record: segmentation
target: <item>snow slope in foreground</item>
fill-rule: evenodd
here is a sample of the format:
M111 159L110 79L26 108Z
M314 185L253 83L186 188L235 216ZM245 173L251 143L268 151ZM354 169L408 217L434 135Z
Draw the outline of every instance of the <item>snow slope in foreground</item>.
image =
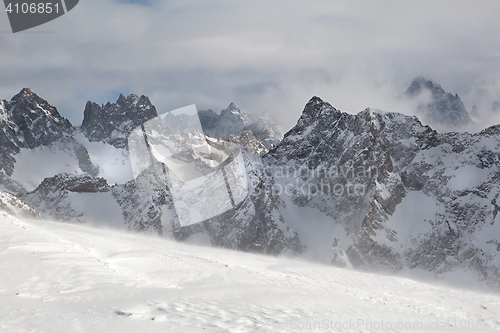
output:
M500 297L428 285L402 278L381 276L345 270L283 258L269 257L176 243L163 239L73 225L43 221L24 221L0 212L0 332L285 332L417 332L421 331L486 332L500 331Z

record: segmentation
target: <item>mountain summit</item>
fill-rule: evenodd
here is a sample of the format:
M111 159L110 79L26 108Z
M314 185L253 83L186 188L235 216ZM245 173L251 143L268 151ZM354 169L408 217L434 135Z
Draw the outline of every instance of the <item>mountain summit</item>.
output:
M32 149L43 146L48 146L61 139L71 137L75 129L68 120L60 115L56 108L28 88L24 88L9 101L3 100L0 105L0 174L4 174L9 176L13 173L16 160L14 156L20 153L21 149Z
M227 140L233 135L238 135L245 131L250 131L265 145L267 149L270 149L279 143L282 137L281 131L275 122L269 116L262 114L254 114L244 113L232 102L227 108L218 114L211 110L202 110L198 112L201 124L204 131L207 135Z
M34 148L43 145L48 145L61 137L64 133L68 134L72 133L73 129L71 123L60 115L56 108L33 92L28 88L24 88L8 102L4 102L4 106L6 110L6 114L12 124L15 124L15 130L19 140L23 141L26 148Z
M423 121L437 127L446 128L453 130L458 130L470 125L472 121L468 113L466 108L458 95L454 95L445 91L440 85L432 81L421 77L414 79L406 91L405 95L409 98L418 102L418 110L420 111Z
M158 115L155 107L154 107L147 96L139 96L132 94L126 97L121 93L118 99L115 103L108 103L104 105L99 105L90 101L86 104L84 112L84 118L80 129L90 142L103 142L108 143L118 148L125 148L128 136L136 127Z

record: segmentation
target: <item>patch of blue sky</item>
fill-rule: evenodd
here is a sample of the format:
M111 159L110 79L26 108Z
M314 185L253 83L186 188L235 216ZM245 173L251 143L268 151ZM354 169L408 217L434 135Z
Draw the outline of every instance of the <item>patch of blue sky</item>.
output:
M134 4L146 6L152 6L152 2L155 0L117 0L118 3L123 4Z

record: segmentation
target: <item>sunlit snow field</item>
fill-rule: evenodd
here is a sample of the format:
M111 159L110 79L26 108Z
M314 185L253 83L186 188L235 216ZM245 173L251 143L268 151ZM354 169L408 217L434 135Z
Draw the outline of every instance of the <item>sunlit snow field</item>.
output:
M178 243L155 237L45 221L24 221L0 212L1 233L0 238L0 332L276 332L500 332L500 296L427 284L398 277L390 277L340 269L295 259L271 257Z

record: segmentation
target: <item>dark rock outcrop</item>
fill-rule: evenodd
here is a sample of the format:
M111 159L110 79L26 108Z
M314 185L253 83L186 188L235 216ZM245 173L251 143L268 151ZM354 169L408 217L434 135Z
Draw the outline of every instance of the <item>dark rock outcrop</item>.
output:
M127 144L127 139L132 131L146 121L152 119L158 115L155 107L146 96L138 96L133 94L126 97L121 94L115 103L108 103L104 105L99 105L90 101L86 104L84 112L84 118L81 127L82 133L92 142L101 142L108 143L118 148L125 148Z

